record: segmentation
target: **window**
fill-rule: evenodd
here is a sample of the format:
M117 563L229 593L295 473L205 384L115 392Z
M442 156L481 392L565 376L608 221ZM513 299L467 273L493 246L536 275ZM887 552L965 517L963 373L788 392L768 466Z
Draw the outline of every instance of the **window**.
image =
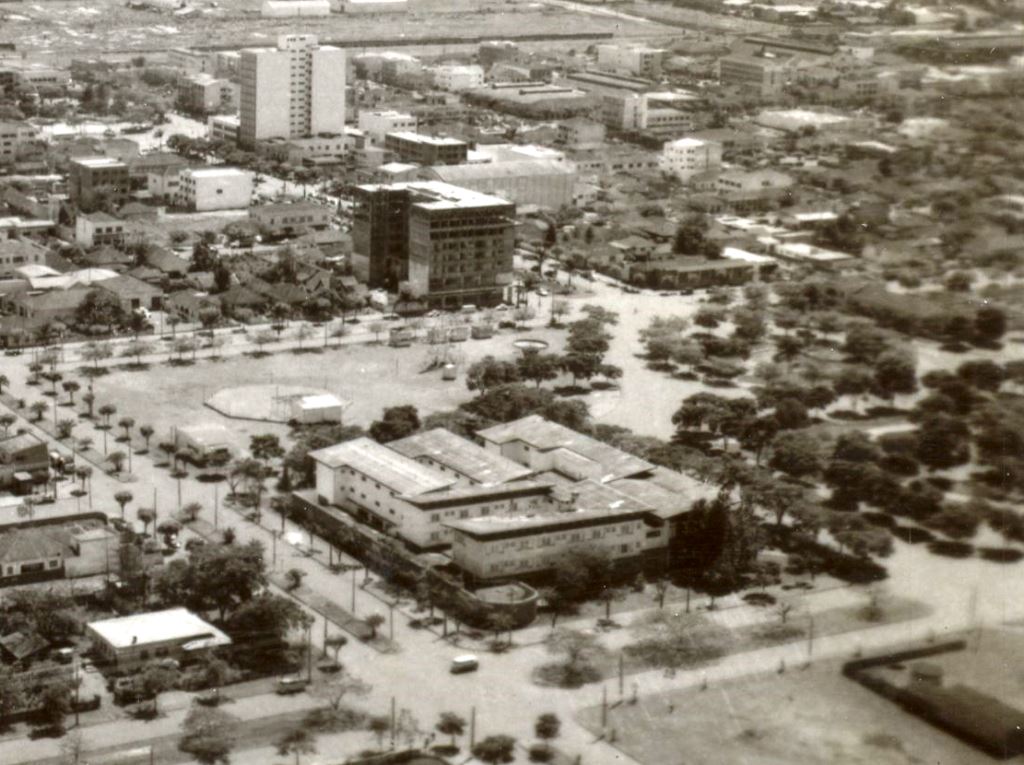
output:
M627 553L629 550L629 545L627 544L622 544L620 548L620 552L623 553Z
M52 560L48 562L48 567L52 569L57 567L59 563L60 562L56 560Z

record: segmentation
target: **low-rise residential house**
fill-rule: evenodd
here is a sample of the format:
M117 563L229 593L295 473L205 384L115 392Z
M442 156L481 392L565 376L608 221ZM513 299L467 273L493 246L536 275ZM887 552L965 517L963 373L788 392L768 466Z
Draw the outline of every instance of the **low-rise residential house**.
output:
M19 267L29 265L45 265L47 261L48 249L28 239L16 238L0 239L0 278L12 278Z
M106 269L117 272L122 273L135 265L136 257L110 244L103 244L86 253L83 257L84 262L89 268L100 269Z
M115 278L102 281L97 284L97 288L114 295L117 299L123 311L130 313L140 308L159 310L162 304L163 291L159 288L128 275L122 274Z
M680 257L668 260L658 260L646 263L634 263L629 266L629 280L632 284L653 289L693 289L717 286L745 284L755 279L758 269L754 264L725 259L707 259L696 257Z
M46 480L49 474L49 451L45 442L33 434L26 432L0 440L0 488L5 488L16 484L35 483Z
M183 278L188 269L188 262L172 251L162 247L149 248L145 256L145 262L147 266L158 271L168 278Z
M126 225L124 221L101 211L90 213L79 213L75 220L75 240L77 244L89 248L100 245L110 245L119 246L123 244L126 236Z
M82 285L67 289L50 291L42 293L32 292L21 293L13 296L10 300L11 305L18 316L44 323L55 321L69 322L74 318L79 307L89 293L90 289Z
M171 294L164 301L164 308L168 314L175 316L188 323L196 323L200 321L203 314L208 311L215 311L220 312L221 308L219 301L209 295L188 290L182 290Z
M63 558L65 550L64 545L43 528L20 528L0 533L0 586L50 579L63 578Z
M184 608L177 608L156 612L148 612L88 623L86 634L91 638L94 651L106 662L123 670L140 666L153 660L172 659L185 663L198 661L208 656L215 648L232 644L230 638L221 631Z

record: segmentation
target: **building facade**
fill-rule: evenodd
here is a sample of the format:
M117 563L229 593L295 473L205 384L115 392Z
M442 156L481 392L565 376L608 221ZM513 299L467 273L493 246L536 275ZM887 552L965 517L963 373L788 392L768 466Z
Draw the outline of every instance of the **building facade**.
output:
M176 205L200 212L205 211L247 208L251 201L253 186L253 173L236 168L222 167L203 168L183 170L180 175L180 183L176 198Z
M456 307L466 304L491 305L501 302L505 288L512 282L515 205L507 200L436 181L357 186L354 197L353 267L371 286L395 289L404 281L431 306Z
M72 159L69 164L68 181L68 194L73 204L84 210L91 210L101 203L107 203L114 206L120 206L126 201L130 190L130 178L128 166L120 160L110 157L84 157Z
M481 66L474 65L441 65L432 70L434 86L444 91L458 92L476 89L484 86L484 72Z
M108 214L101 212L90 213L82 213L75 217L75 242L87 248L99 245L119 245L123 243L125 238L125 222Z
M683 138L664 143L661 161L661 169L667 174L673 175L684 182L696 175L720 169L722 161L722 146L716 142L692 138Z
M393 161L418 164L424 166L461 164L467 160L469 147L467 143L453 138L424 135L413 132L392 132L385 135L384 147L393 157Z
M370 138L370 142L374 145L384 145L385 137L388 133L415 133L417 126L417 120L415 116L394 110L379 111L361 110L358 116L358 129L362 131Z
M667 51L663 49L657 49L644 46L635 46L611 44L597 45L597 64L599 68L613 72L654 79L661 78L663 64Z
M251 148L257 141L272 138L301 138L319 134L343 134L345 119L346 55L344 50L330 46L320 46L315 35L280 35L276 48L244 49L241 53L239 70L240 88L240 142Z
M222 113L227 114L234 113L238 111L239 88L237 84L226 79L217 78L207 74L197 74L182 80L179 84L179 93L183 106L188 110L202 114Z

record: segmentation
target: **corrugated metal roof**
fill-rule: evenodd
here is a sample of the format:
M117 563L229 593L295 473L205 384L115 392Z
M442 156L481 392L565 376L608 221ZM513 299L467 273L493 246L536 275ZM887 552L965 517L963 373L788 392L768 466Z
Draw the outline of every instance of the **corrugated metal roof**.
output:
M488 450L441 427L391 442L388 447L410 458L428 457L480 483L502 483L526 477L532 473L531 469Z
M349 467L383 484L398 494L416 495L446 488L455 484L457 480L368 438L358 438L309 453L313 459L332 468Z

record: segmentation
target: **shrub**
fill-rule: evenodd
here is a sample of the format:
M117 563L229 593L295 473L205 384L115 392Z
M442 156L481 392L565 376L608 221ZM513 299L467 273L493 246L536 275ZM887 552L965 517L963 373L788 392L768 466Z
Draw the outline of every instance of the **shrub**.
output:
M955 541L936 540L928 544L929 551L935 554L950 558L963 559L971 556L974 551L974 547L967 543Z
M938 530L955 539L963 539L971 537L976 533L981 519L964 506L951 505L944 508L938 513L925 520L925 525L932 529Z
M744 595L742 599L748 604L758 606L770 606L776 604L776 598L772 595L768 593L755 592Z
M897 527L897 522L895 518L884 513L878 512L864 512L860 515L869 523L879 527L891 529Z
M930 485L941 491L946 492L950 491L953 487L954 483L951 479L943 476L930 476L925 479Z
M915 526L898 526L890 530L892 534L895 538L909 544L915 544L930 543L935 540L935 535L926 529Z
M887 454L878 461L878 466L884 470L895 475L909 477L916 476L920 469L916 459L908 455L900 454Z
M544 763L549 762L552 758L552 753L550 748L545 744L532 744L529 750L529 758L531 762L539 762Z
M1020 561L1024 556L1024 551L1015 548L981 547L977 549L981 558L987 561L999 563L1014 563Z

